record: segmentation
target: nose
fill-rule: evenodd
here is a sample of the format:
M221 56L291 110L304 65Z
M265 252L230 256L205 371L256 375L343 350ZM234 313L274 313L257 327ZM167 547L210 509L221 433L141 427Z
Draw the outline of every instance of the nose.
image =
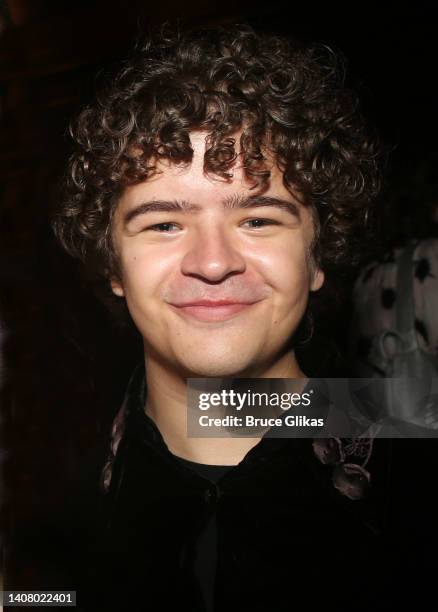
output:
M181 263L181 271L184 275L195 276L211 282L221 281L226 277L233 273L240 273L245 271L246 267L245 259L239 251L237 245L233 241L226 228L216 227L204 227L193 236L192 241Z

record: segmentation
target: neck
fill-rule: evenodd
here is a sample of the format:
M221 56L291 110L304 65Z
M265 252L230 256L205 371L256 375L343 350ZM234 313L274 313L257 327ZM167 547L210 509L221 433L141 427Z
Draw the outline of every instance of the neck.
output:
M151 357L147 355L146 362L147 397L145 410L148 415L156 424L170 452L175 455L195 462L214 465L237 465L245 456L259 441L261 436L250 438L187 438L187 385L185 377ZM297 363L294 352L289 352L274 364L252 376L245 372L241 377L250 378L306 378Z

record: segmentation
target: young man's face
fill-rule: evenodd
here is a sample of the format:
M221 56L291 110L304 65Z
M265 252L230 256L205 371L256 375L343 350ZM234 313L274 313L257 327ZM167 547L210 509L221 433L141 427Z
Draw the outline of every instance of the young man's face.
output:
M120 260L121 278L111 280L114 293L125 297L131 315L144 340L146 358L153 359L185 376L259 376L273 366L284 352L287 343L303 316L310 291L319 289L323 282L323 274L313 263L310 251L314 230L310 210L300 205L283 185L281 171L273 164L269 183L263 191L251 188L237 159L230 182L204 175L205 133L195 132L190 135L194 152L192 164L184 168L160 162L162 173L145 182L126 189L120 201L114 218L113 239Z

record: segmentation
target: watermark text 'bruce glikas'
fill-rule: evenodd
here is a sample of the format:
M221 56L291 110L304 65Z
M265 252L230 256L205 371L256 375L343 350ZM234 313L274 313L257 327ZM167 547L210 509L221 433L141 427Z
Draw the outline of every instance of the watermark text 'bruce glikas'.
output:
M279 407L283 410L287 410L292 407L303 406L309 406L311 402L311 396L312 390L302 393L281 393L253 392L249 390L245 392L238 392L233 389L230 390L224 389L220 392L208 393L201 393L199 396L199 403L198 405L200 410L207 410L212 407L222 406L225 407L233 406L236 410L240 410L245 407L266 406Z

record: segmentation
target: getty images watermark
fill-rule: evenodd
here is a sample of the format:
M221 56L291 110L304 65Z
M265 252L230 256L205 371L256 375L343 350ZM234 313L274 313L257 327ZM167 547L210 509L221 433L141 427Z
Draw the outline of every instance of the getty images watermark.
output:
M286 437L438 437L438 379L263 379L199 379L188 379L188 395L187 432L189 437L245 437L249 436Z
M265 428L285 425L291 427L324 426L324 419L308 417L303 415L287 414L284 419L268 416L257 416L253 414L248 414L248 409L261 408L279 408L284 411L288 411L293 407L306 407L311 405L312 389L303 393L254 392L249 389L245 392L241 392L234 389L223 389L219 392L208 393L204 392L199 395L198 406L201 411L206 411L212 408L220 407L225 409L232 408L238 413L245 409L245 413L241 416L234 414L228 414L221 416L211 416L206 414L199 416L199 425L204 428L213 426L226 427Z

